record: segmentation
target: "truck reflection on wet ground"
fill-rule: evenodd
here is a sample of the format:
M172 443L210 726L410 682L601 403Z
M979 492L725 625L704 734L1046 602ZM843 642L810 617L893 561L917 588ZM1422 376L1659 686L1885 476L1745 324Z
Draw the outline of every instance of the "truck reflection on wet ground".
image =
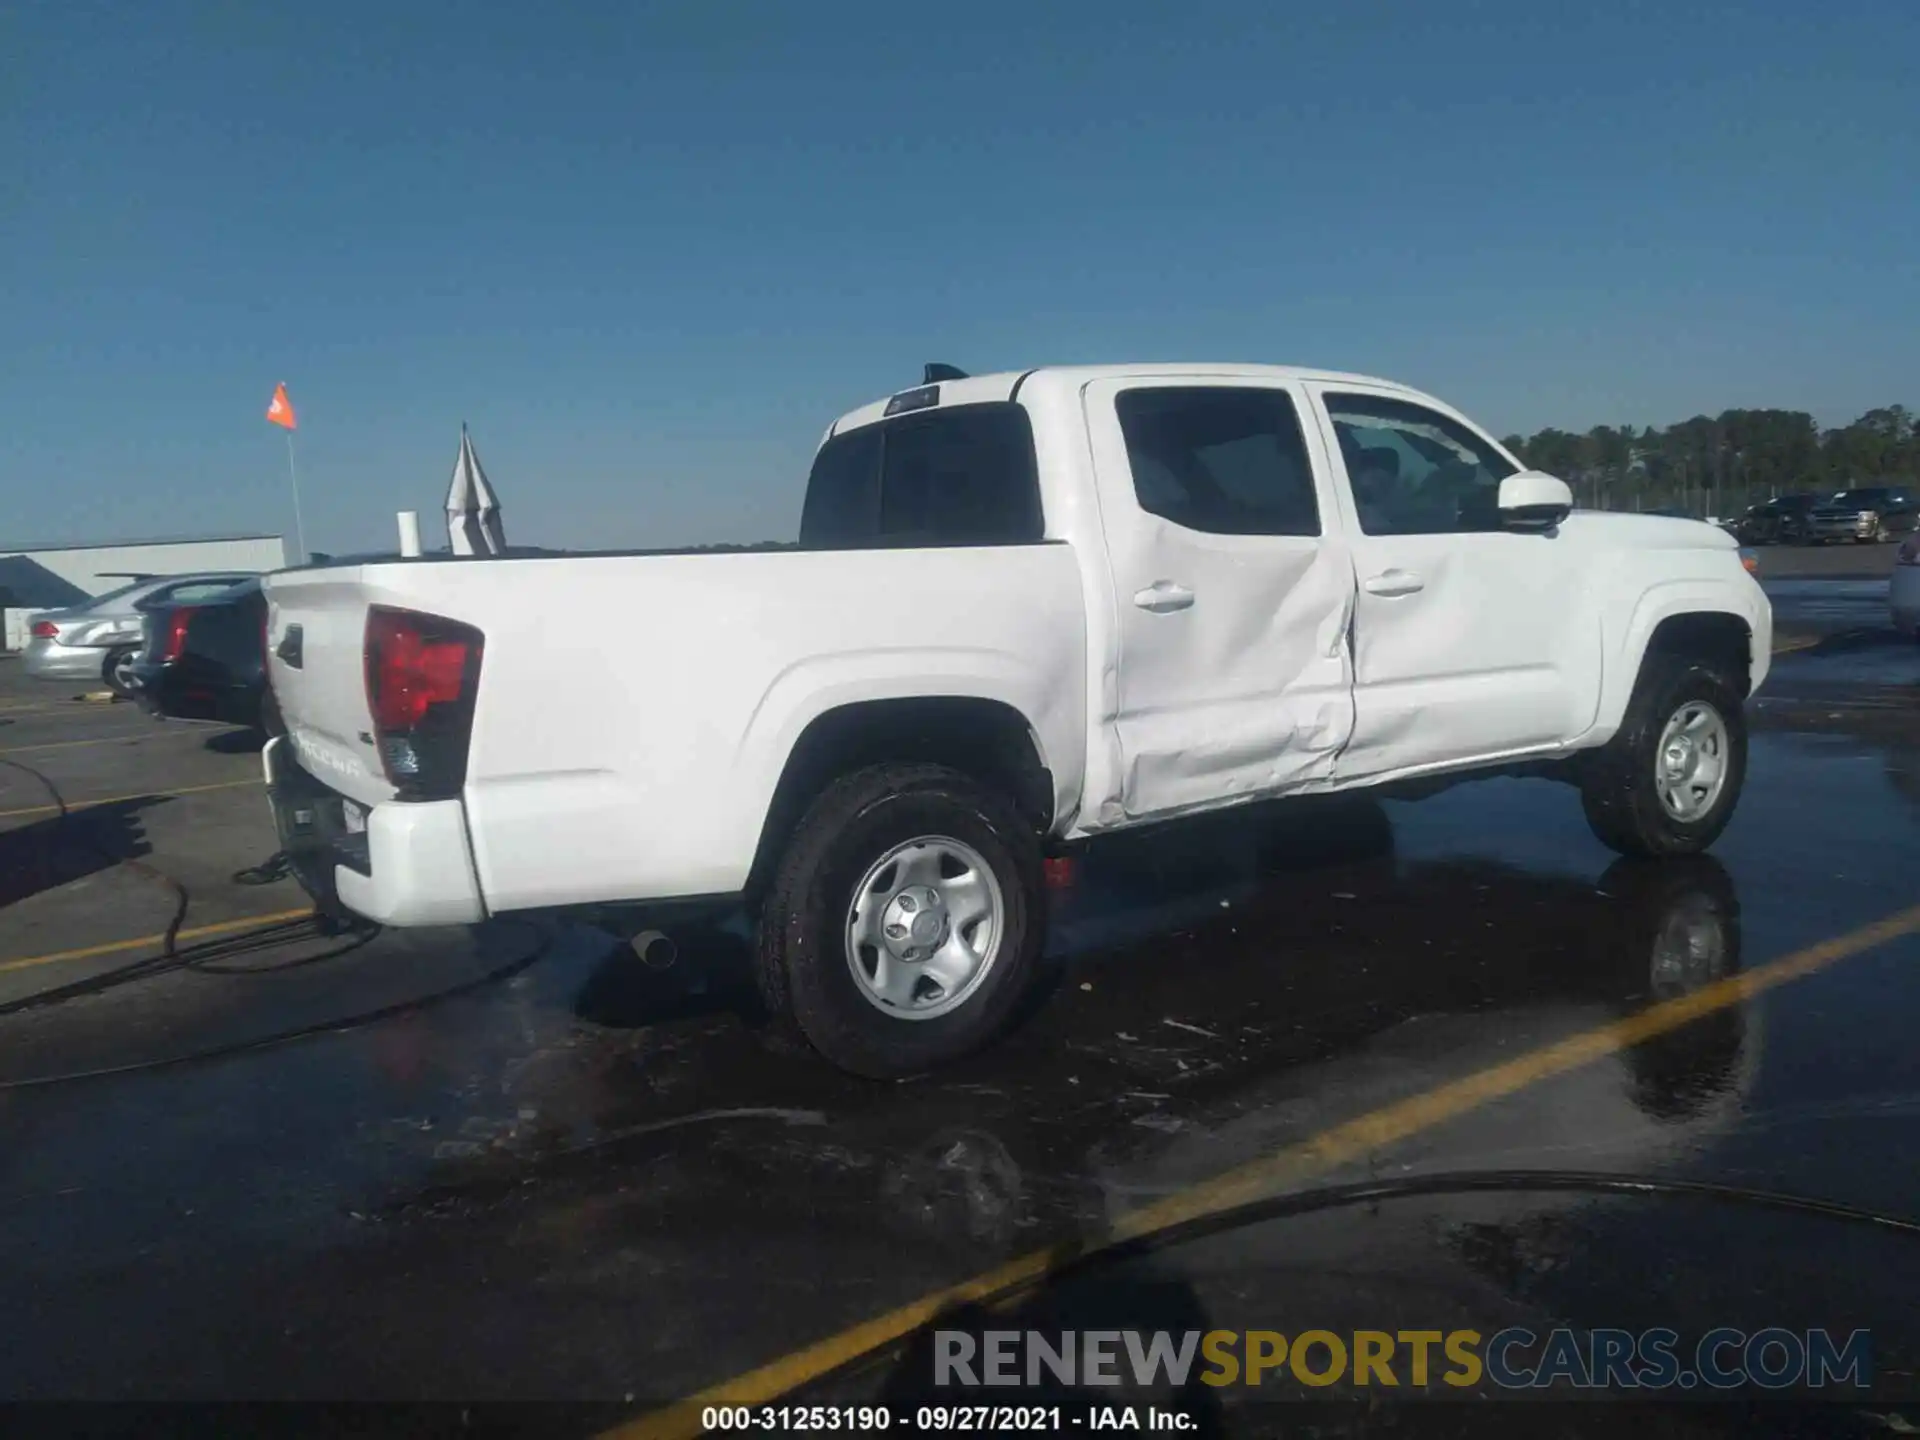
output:
M1049 1111L1103 1113L1118 1104L1148 1116L1177 1091L1184 1102L1231 1085L1249 1070L1281 1069L1342 1051L1368 1035L1422 1014L1482 1012L1548 998L1589 1001L1617 1014L1737 971L1740 962L1739 910L1731 878L1711 856L1664 866L1617 861L1596 884L1479 860L1395 861L1391 828L1379 807L1366 802L1321 808L1302 818L1270 811L1182 829L1175 847L1163 837L1125 837L1082 857L1073 889L1057 899L1052 993L1023 1030L982 1059L913 1085L916 1105L948 1092L976 1097L1058 1086ZM681 961L670 971L647 970L617 950L580 985L574 1014L600 1027L654 1029L668 1023L733 1016L743 1046L757 1017L745 936L717 929L683 938ZM1650 1042L1643 1055L1649 1106L1680 1105L1679 1095L1716 1083L1695 1066L1663 1083L1667 1054L1718 1052L1693 1038ZM760 1067L743 1050L714 1058L712 1072L671 1082L725 1095L730 1074L756 1086ZM1738 1015L1702 1021L1707 1030L1738 1023ZM853 1097L889 1093L855 1085Z
M434 1175L397 1205L445 1212L498 1197L532 1176L589 1179L609 1160L643 1165L680 1149L704 1128L708 1162L730 1147L827 1207L851 1178L882 1206L872 1222L980 1259L1021 1233L1103 1223L1138 1153L1253 1115L1277 1131L1296 1129L1324 1111L1310 1099L1316 1069L1417 1018L1448 1012L1472 1023L1519 1006L1543 1036L1587 1025L1735 972L1740 964L1739 908L1727 873L1711 858L1680 866L1615 865L1599 886L1470 861L1397 864L1388 854L1295 865L1297 838L1266 815L1222 828L1221 842L1254 841L1246 877L1148 854L1088 856L1066 914L1113 908L1101 887L1119 886L1146 920L1132 949L1062 956L1054 999L1007 1045L943 1075L895 1087L866 1086L809 1063L769 1058L756 1041L744 942L724 933L690 939L673 971L651 972L617 949L576 970L585 955L563 942L512 1003L537 1036L562 1005L597 1028L631 1027L625 1047L545 1041L519 1059L500 1058L504 1089L538 1100L538 1122L487 1143L438 1143ZM1745 1020L1737 1007L1635 1048L1623 1057L1626 1093L1650 1119L1696 1114L1737 1084ZM1374 848L1389 838L1376 809L1315 816L1316 831L1347 823ZM1185 900L1197 917L1182 931L1157 928ZM474 1036L463 1034L459 1060L472 1068Z

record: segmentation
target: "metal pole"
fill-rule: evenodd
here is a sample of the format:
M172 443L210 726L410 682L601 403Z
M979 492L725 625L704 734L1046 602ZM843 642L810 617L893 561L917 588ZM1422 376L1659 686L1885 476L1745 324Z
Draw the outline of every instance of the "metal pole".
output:
M305 564L307 559L294 450L294 435L292 430L287 430L286 436L289 464L289 473L295 512L296 526L297 564Z

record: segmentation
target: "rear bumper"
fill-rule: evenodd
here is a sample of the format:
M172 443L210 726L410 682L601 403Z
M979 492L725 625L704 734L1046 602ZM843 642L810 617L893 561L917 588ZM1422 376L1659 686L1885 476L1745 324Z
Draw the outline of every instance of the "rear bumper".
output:
M25 674L38 679L63 681L84 680L101 681L108 649L100 647L66 646L55 641L42 638L32 640L21 654Z
M295 875L323 910L346 912L395 927L474 923L487 914L475 875L461 801L389 802L364 809L364 829L356 829L349 820L351 802L301 769L285 736L275 736L263 748L262 759L281 844Z

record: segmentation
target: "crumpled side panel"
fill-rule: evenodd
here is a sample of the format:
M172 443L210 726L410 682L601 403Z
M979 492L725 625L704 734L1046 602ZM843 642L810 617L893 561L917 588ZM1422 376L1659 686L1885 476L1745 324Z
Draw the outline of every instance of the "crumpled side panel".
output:
M1168 615L1133 610L1122 622L1119 735L1125 759L1124 809L1130 817L1158 814L1327 780L1353 726L1352 668L1346 640L1353 590L1351 565L1342 546L1318 540L1277 541L1266 554L1183 555L1171 568L1191 578L1194 606ZM1162 539L1169 549L1205 550L1174 535Z

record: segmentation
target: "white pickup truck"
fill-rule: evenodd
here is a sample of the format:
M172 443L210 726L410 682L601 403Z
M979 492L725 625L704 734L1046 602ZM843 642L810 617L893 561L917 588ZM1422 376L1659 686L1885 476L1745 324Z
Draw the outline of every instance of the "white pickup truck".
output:
M1375 378L1260 365L1049 368L974 378L929 366L928 383L852 411L831 425L814 461L798 546L759 553L608 553L520 559L415 559L285 570L267 580L269 677L285 725L263 757L287 852L318 901L391 926L471 922L503 912L628 902L746 904L757 921L759 982L770 1009L837 1065L875 1077L920 1072L984 1043L1003 1027L1039 970L1046 910L1042 860L1089 836L1266 798L1382 787L1399 794L1456 778L1521 771L1573 781L1595 833L1616 850L1653 856L1701 850L1727 825L1745 777L1744 703L1770 666L1771 608L1726 533L1697 521L1574 511L1566 484L1524 467L1473 422L1431 397Z

